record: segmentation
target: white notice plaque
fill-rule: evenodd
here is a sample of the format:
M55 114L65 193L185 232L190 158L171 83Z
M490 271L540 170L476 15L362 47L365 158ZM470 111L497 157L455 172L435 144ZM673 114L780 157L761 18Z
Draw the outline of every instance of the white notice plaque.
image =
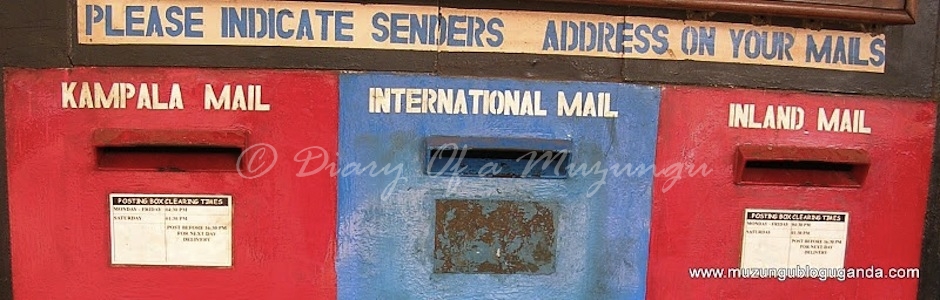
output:
M792 268L796 267L831 268L844 268L844 263L848 223L848 213L843 212L796 211L782 210L746 209L745 213L741 268Z
M158 265L230 267L232 263L232 196L220 195L133 194L110 194L111 244L111 263L117 265Z

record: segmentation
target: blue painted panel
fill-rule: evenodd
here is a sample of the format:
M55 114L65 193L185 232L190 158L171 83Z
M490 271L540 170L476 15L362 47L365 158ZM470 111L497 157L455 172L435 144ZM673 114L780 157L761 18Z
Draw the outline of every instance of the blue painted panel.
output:
M340 77L340 162L339 197L337 272L339 299L644 299L648 249L652 172L632 172L654 163L660 88L625 84L570 82L521 81L504 79L475 79L375 73L347 73ZM441 199L527 201L544 202L555 207L554 270L549 274L489 274L435 273L435 204ZM426 172L427 139L433 136L492 137L497 145L500 138L530 138L571 141L569 178L553 179L434 176ZM491 96L508 91L529 91L531 100L539 90L540 106L526 111L544 111L546 115L527 115L483 114L483 96L479 96L476 115L471 90L499 91ZM616 118L558 116L558 93L563 92L568 104L579 90L586 100L588 93L610 93L610 111L617 111ZM467 114L440 114L435 112L460 111L459 107L438 106L439 102L423 105L421 100L408 100L446 95L452 89L455 99L461 90L467 100ZM370 112L385 109L384 97L397 89L435 89L404 91L396 113L395 95L388 97L387 112ZM447 105L457 100L445 99Z

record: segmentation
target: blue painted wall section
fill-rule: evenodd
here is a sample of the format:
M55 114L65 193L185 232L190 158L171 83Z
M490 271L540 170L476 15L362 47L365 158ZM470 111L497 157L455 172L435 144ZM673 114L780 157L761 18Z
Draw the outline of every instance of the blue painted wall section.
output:
M644 299L653 171L630 172L653 164L660 97L660 88L626 84L525 81L498 79L472 79L374 73L349 73L341 75L339 196L337 273L340 299ZM537 202L551 209L544 222L553 222L552 255L528 260L552 265L538 271L503 274L441 270L440 254L435 259L436 211L442 200L466 200L477 204L466 206L469 211L484 201L518 201L519 206L508 205L505 214ZM490 138L496 146L501 139L517 141L527 139L570 141L568 178L516 178L446 175L427 171L428 139L436 136ZM506 225L467 223L483 238L486 228L502 228ZM573 106L579 94L582 104L580 113ZM532 253L512 253L525 261ZM462 96L467 100L466 113L459 103ZM531 219L523 218L506 224L521 224ZM539 223L538 234L549 232ZM449 236L465 236L454 230ZM320 164L311 161L309 170Z

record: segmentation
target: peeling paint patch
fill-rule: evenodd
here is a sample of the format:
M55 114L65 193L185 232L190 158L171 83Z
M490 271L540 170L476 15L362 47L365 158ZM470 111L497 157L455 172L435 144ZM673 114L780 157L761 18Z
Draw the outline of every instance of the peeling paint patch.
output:
M554 210L553 205L536 202L505 201L451 200L437 200L436 205L434 273L478 273L501 274L550 274L554 272L555 251L554 246L555 235Z

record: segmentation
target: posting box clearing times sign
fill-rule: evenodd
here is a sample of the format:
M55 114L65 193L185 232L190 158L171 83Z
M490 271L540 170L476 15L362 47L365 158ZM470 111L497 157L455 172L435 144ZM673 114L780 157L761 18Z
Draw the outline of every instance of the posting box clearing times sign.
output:
M232 196L216 195L133 194L110 194L109 201L111 210L112 264L121 265L159 265L232 267Z
M884 36L857 32L806 29L713 22L684 21L660 18L496 10L460 9L430 6L380 5L346 3L241 0L217 2L201 1L129 1L79 0L76 5L78 43L92 45L146 44L157 45L208 45L343 48L454 52L545 54L633 59L684 60L797 67L879 73L883 73L886 62L886 42Z
M848 212L829 212L753 209L746 209L745 218L741 268L769 267L774 268L793 268L803 266L809 266L819 268L840 268L844 266L846 242L848 227Z

